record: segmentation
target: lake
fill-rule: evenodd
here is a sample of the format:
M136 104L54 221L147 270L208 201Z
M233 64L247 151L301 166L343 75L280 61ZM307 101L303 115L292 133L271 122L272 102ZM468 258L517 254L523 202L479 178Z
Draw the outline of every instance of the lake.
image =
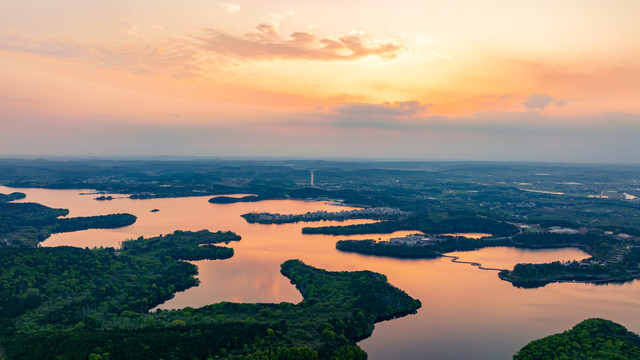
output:
M340 223L331 221L277 225L249 224L238 215L249 212L303 213L321 210L338 211L351 209L322 202L283 200L230 204L210 204L207 197L136 200L117 195L110 201L94 201L95 195L79 195L90 190L14 189L0 186L0 193L23 192L28 196L23 202L37 202L48 206L70 209L70 216L85 216L124 212L133 213L139 220L131 226L109 230L92 230L54 235L44 242L43 246L69 245L83 247L106 246L118 247L122 240L170 233L176 230L231 230L242 236L242 240L228 244L235 249L234 257L226 260L198 261L200 285L178 294L158 308L198 307L221 301L252 302L298 302L302 298L293 285L279 273L279 265L287 259L296 258L316 267L332 270L371 270L385 274L391 283L422 301L423 306L417 314L377 324L372 336L359 343L372 360L381 359L510 359L515 352L531 340L566 330L586 318L603 317L619 323L640 334L640 281L619 285L593 285L574 283L551 284L539 289L519 289L499 279L496 271L486 271L464 264L453 263L447 258L417 260L388 258L338 252L334 243L341 239L383 239L415 233L411 231L388 234L349 236L303 235L300 230L303 226L360 223L368 220L352 220ZM589 256L578 249L531 250L497 247L468 252L452 253L464 261L480 262L484 267L509 268L520 262L543 262L579 259Z

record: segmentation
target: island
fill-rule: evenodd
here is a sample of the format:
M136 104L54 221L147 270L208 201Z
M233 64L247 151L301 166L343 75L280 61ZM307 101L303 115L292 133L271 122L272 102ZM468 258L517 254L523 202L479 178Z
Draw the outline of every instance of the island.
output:
M268 200L255 195L249 195L241 197L218 196L209 199L209 203L220 204L229 204L241 202L255 202L264 200Z
M99 201L108 201L113 200L113 197L111 196L107 196L104 195L94 198L94 200Z

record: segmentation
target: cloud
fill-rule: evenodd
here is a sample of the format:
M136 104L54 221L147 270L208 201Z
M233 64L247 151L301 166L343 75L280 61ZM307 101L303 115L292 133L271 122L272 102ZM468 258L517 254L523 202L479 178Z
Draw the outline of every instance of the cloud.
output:
M221 6L221 7L231 13L234 14L238 12L242 9L241 5L232 3L223 3L219 5Z
M0 49L10 51L35 54L43 56L61 59L79 60L91 63L98 68L121 70L137 74L156 75L165 77L180 78L194 77L202 74L204 70L199 61L199 52L197 47L190 41L172 39L166 39L153 43L143 43L129 42L114 46L102 44L86 44L67 39L55 38L32 39L11 33L0 36Z
M392 103L386 102L381 104L361 103L342 103L334 106L332 109L334 113L340 116L376 117L401 117L414 116L425 112L432 104L422 104L418 101L406 101L404 102L396 102Z
M483 111L461 116L429 115L429 109L434 105L421 103L417 101L406 101L380 104L364 103L340 103L328 108L318 108L315 112L299 113L274 122L289 128L311 128L330 132L351 131L374 131L405 136L412 134L437 133L443 136L450 134L471 134L484 137L537 135L542 136L573 136L577 134L587 137L604 132L640 136L640 115L621 113L605 113L589 116L551 116L535 111Z
M205 29L199 35L161 39L151 42L145 42L138 39L115 45L103 43L84 43L69 39L53 37L34 39L11 32L0 35L0 50L35 54L46 57L84 61L100 68L116 69L132 73L177 78L202 77L228 64L236 64L249 61L298 60L317 61L351 61L370 56L376 56L383 59L393 59L406 48L404 44L393 40L374 39L363 33L350 33L334 38L321 38L311 32L305 31L296 31L285 37L281 36L278 25L271 22L263 22L254 27L253 31L242 36L237 36L215 29Z
M566 100L560 99L555 98L546 94L540 93L530 94L526 100L522 103L527 109L532 110L543 110L547 107L552 104L559 106L566 104Z
M122 117L100 116L71 118L59 115L53 118L49 115L35 118L8 118L0 135L0 152L5 154L62 155L181 155L222 156L230 154L249 156L275 156L292 157L292 148L295 156L312 157L418 158L418 159L599 162L617 162L638 163L637 155L640 151L640 115L613 113L579 117L546 116L538 112L524 111L520 112L486 112L463 117L395 117L403 127L346 127L316 116L314 125L303 125L302 117L310 114L298 114L288 123L249 119L239 122L189 124L185 121L137 123L128 116ZM325 109L327 116L343 113L344 106ZM276 118L283 119L281 114L271 114ZM409 119L414 119L413 126L408 123ZM45 130L33 132L34 128Z
M68 39L56 38L52 38L36 40L24 37L14 32L8 32L0 36L0 49L10 51L32 53L40 55L58 58L76 58L81 56L89 51L88 46Z
M426 113L433 104L423 104L418 101L413 101L395 102L391 103L387 102L379 104L365 103L341 103L333 106L327 110L321 111L315 114L320 117L320 121L331 126L358 128L404 128L408 126L413 126L413 121Z
M311 32L301 31L294 32L287 36L281 36L277 24L264 22L257 25L253 32L240 36L231 35L216 29L208 29L203 36L196 37L201 43L203 48L210 53L242 60L272 60L276 59L322 61L344 61L355 60L370 56L376 56L383 59L392 59L397 57L399 53L406 49L405 44L392 40L384 40L374 39L363 33L351 33L340 36L334 39L328 38L320 38Z

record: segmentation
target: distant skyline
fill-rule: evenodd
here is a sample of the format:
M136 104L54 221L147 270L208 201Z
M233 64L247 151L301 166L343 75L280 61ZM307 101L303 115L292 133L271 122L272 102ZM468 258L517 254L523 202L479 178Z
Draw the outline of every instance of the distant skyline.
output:
M640 2L633 0L506 1L408 1L382 2L360 1L158 1L0 0L0 156L22 155L77 156L150 156L364 158L444 160L640 163L640 21Z

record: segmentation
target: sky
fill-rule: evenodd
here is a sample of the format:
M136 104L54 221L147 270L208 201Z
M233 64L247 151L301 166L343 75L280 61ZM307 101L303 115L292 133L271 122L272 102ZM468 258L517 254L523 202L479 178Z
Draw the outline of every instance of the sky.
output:
M306 1L124 0L0 0L0 156L25 155L118 156L260 156L328 158L346 157L447 160L544 161L640 163L640 0L574 0L358 1Z

